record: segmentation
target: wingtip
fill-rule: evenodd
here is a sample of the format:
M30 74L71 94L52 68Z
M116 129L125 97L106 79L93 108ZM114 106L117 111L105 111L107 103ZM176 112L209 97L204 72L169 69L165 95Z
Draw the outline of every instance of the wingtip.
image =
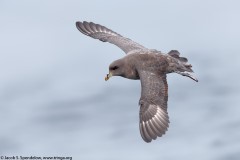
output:
M91 32L87 27L88 27L88 22L84 21L83 22L77 21L76 24L77 29L82 33L88 36Z
M144 142L149 143L153 142L151 141L153 140L144 140L143 138Z
M76 20L75 24L78 30L80 30L80 26L82 23L83 22L77 21Z
M195 81L195 82L199 82L199 80L195 77L192 75L190 73L188 77Z

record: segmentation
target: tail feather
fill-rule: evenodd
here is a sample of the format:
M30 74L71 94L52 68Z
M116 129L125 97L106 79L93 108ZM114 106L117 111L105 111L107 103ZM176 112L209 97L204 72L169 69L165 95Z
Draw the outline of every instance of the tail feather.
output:
M170 61L171 65L170 64L169 70L170 72L174 72L179 74L183 76L186 76L196 81L197 82L198 82L197 78L196 78L192 75L186 72L193 72L192 67L192 65L187 63L188 61L188 59L184 57L180 57L180 53L176 50L172 50L167 54L169 55L174 58L172 59L174 60Z
M191 64L187 64L188 60L186 57L180 57L180 53L176 50L171 50L168 54L172 57L180 61L182 65L182 66L177 69L180 69L178 70L182 72L186 71L189 72L193 72L192 68L191 70L192 66Z
M188 62L188 59L184 57L179 57L179 60L186 63Z
M176 50L171 50L168 54L173 57L181 61L182 62L188 62L188 59L184 57L180 57L180 53Z

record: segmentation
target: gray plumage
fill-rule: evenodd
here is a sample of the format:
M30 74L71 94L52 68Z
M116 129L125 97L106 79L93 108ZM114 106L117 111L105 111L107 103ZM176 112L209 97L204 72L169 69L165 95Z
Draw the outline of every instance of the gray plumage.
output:
M108 42L113 44L117 46L123 50L126 54L126 56L122 58L111 63L109 67L109 73L105 79L108 80L112 76L121 76L125 78L137 80L141 80L141 97L139 101L140 110L139 115L140 118L139 125L140 132L142 137L145 142L151 142L152 140L162 136L167 130L169 126L169 119L167 110L168 92L168 86L166 78L166 74L174 72L179 74L183 76L186 76L196 81L198 81L195 77L190 74L192 72L191 65L187 63L189 61L184 57L180 57L180 53L175 50L170 51L168 54L164 54L159 51L155 50L148 49L137 43L129 39L124 37L117 33L101 25L90 22L84 22L76 22L76 25L79 31L84 34L93 38L98 39L104 42Z
M89 23L84 21L83 23L81 22L77 22L76 25L79 31L82 33L95 39L98 39L104 42L108 42L114 44L123 50L126 54L131 51L136 50L147 50L146 48L131 40L122 36L119 34L105 27L98 24L95 24L91 22Z

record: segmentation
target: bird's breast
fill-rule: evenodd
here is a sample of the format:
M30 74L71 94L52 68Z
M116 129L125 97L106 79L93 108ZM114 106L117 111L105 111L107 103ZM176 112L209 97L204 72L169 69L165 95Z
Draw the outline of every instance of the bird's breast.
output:
M137 70L136 70L132 68L128 68L130 69L126 69L128 70L126 71L124 76L123 77L134 80L139 80L140 78L138 73Z

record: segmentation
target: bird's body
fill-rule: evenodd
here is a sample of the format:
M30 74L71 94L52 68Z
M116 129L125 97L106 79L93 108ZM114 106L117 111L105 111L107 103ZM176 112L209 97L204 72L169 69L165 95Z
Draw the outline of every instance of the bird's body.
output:
M144 54L132 53L134 54L127 55L121 59L117 60L118 61L123 61L124 63L124 67L126 70L124 75L121 75L122 77L135 80L139 80L140 79L138 70L144 70L144 71L153 73L157 74L161 74L165 73L168 65L167 57L164 55L157 53L152 53ZM136 65L135 61L139 61L138 62ZM156 67L158 67L158 70L155 70ZM115 63L115 62L116 61L112 62Z
M139 123L141 135L144 141L151 142L151 140L161 136L166 132L169 125L169 119L167 111L168 91L168 87L166 78L166 74L174 72L190 78L196 81L199 81L188 72L193 72L190 64L187 64L188 60L184 57L180 57L180 52L173 50L166 54L161 53L160 51L148 49L129 39L124 37L117 33L105 27L98 24L85 22L77 22L76 25L80 32L84 34L93 38L98 39L104 42L109 42L114 44L123 50L126 54L126 56L111 63L109 67L109 73L106 78L107 81L111 76L119 76L130 79L136 80L140 79L142 88L141 93L141 97L139 101L140 111L139 115L140 117L140 123Z

